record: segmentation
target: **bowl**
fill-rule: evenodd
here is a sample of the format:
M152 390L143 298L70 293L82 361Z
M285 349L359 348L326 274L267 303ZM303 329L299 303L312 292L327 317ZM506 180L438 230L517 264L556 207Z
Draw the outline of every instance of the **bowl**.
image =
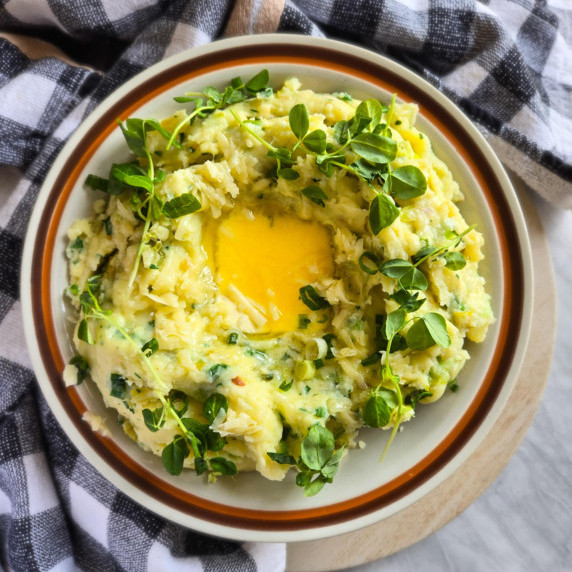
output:
M264 35L223 40L173 56L143 72L118 89L89 116L65 145L47 176L33 211L24 249L21 290L26 339L40 387L63 430L97 470L134 501L177 523L209 534L245 541L301 541L342 534L379 521L414 503L419 502L462 465L487 434L510 396L520 370L530 328L533 290L531 255L525 224L516 195L497 157L472 123L436 89L395 62L347 43L292 35ZM71 339L69 312L62 295L67 284L66 231L75 219L90 215L93 194L82 185L87 173L104 171L110 163L129 156L115 119L132 116L167 117L181 107L171 98L186 91L200 91L209 85L224 86L235 76L250 77L266 67L275 86L291 75L300 78L304 87L323 92L347 92L358 98L372 97L387 100L395 93L400 101L419 104L418 128L430 137L436 154L446 162L467 198L460 208L468 224L476 224L485 238L485 260L480 264L497 318L484 343L468 347L472 357L461 373L463 391L448 394L430 407L422 408L395 440L383 464L378 463L388 432L366 430L359 434L368 446L347 455L334 482L315 497L305 498L290 477L280 483L267 481L254 472L210 484L188 471L175 478L164 472L160 459L138 447L113 420L94 384L66 387L61 373L74 352ZM82 417L87 410L109 420L110 436L94 432Z

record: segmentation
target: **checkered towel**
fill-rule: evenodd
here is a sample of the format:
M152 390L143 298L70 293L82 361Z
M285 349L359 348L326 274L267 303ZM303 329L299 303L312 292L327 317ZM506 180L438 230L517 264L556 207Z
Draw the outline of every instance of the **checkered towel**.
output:
M285 569L285 545L243 544L214 539L169 523L129 500L96 472L66 438L37 389L23 340L18 289L22 243L35 197L46 173L66 139L95 105L131 76L168 55L228 35L278 30L333 37L358 43L396 59L423 76L456 102L475 122L495 148L501 160L543 196L567 208L572 207L572 10L569 0L237 0L90 0L1 0L0 12L0 383L0 563L8 570L176 570L279 571Z

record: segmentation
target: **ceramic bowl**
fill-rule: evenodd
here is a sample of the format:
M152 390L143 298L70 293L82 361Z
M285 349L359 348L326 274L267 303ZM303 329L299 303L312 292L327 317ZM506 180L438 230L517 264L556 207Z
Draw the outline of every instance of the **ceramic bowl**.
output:
M526 348L531 317L532 276L530 246L518 201L499 160L471 122L435 88L393 61L352 45L304 36L264 35L220 41L176 55L144 71L113 93L75 132L58 157L39 194L24 249L21 291L27 341L40 386L53 412L70 439L106 478L136 501L168 519L206 533L240 540L273 541L309 540L351 531L385 518L424 497L463 464L490 429L512 392ZM416 102L421 108L417 126L430 137L436 153L448 164L466 197L461 209L469 224L476 224L486 239L485 258L481 266L497 319L483 344L469 346L471 358L459 377L460 392L447 394L432 406L419 408L417 417L399 433L382 465L377 461L389 432L366 430L360 434L367 446L350 452L334 481L313 498L304 498L291 473L284 482L271 482L252 472L209 484L189 470L174 478L163 470L160 459L140 449L113 420L116 414L105 409L96 388L88 382L76 387L65 387L61 372L74 353L71 342L69 312L63 300L67 277L65 254L66 230L76 218L90 215L93 193L82 185L87 173L105 171L111 162L129 158L115 119L130 117L167 117L182 106L171 99L187 91L200 91L209 85L223 87L235 76L251 77L263 68L269 69L272 84L278 86L286 77L297 76L305 87L324 92L345 91L357 98L373 97L387 101L394 92L402 102ZM112 435L107 437L92 431L81 415L87 410L106 418Z

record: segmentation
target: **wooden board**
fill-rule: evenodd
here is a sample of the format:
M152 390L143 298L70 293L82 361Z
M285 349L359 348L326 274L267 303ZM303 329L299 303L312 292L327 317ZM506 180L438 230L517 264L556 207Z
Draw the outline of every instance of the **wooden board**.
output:
M379 523L354 532L326 539L287 544L287 572L325 572L364 564L394 553L415 543L438 530L457 516L479 497L499 475L517 449L531 423L540 402L550 369L555 344L556 328L556 301L554 277L549 249L541 223L530 198L523 189L520 196L530 236L534 269L534 276L542 276L542 288L535 288L534 297L533 320L534 325L528 347L534 347L535 351L527 352L521 374L513 391L510 406L504 409L489 435L466 462L448 479L422 500Z

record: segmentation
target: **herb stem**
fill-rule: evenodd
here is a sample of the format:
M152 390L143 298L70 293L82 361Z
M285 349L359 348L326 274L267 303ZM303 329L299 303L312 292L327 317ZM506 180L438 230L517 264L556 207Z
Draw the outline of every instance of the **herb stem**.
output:
M449 242L442 246L434 249L414 264L412 265L413 269L417 267L429 258L438 254L448 249L453 246L457 245L464 236L474 229L476 225L472 225L457 236L450 240Z
M128 288L130 291L132 287L137 274L143 250L145 246L145 238L148 232L151 225L150 211L150 207L148 207L148 211L142 236L137 252L136 257L132 271L129 280L128 284Z
M173 144L175 138L186 123L191 120L202 111L205 109L211 109L207 105L202 107L198 107L193 110L190 114L186 115L184 119L177 125L168 141L166 147L168 151Z
M390 352L391 346L395 333L388 340L386 351L383 375L384 380L385 379L389 378L394 386L398 401L397 414L390 437L385 446L379 461L381 463L383 462L396 434L401 422L403 405L403 397L400 385L399 384L399 377L393 374L390 364Z
M96 311L92 313L92 317L105 321L118 331L134 348L144 362L154 379L160 387L163 392L168 393L169 389L162 380L155 369L147 355L141 349L135 340L111 317L103 313L103 312L96 301L97 306ZM174 411L169 401L165 399L164 395L156 388L151 388L156 398L160 400L163 406L165 411L173 417L183 432L183 436L188 443L186 435L186 428L181 419ZM88 285L88 291L91 297L96 300L91 291Z
M389 109L386 116L386 125L382 135L386 136L389 129L390 124L392 120L394 111L394 107L396 99L396 94L393 94L392 97Z
M247 131L251 135L262 144L270 151L276 152L276 148L266 141L247 126L237 115L232 108L228 108L230 112L237 121L241 127Z

